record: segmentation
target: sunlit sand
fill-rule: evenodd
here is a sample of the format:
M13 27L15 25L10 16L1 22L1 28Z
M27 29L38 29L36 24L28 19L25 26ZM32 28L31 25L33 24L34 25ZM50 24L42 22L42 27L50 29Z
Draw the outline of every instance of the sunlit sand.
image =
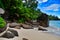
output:
M14 29L18 31L19 37L15 37L10 39L4 38L0 38L0 40L23 40L23 38L25 38L29 40L60 40L60 36L59 38L58 36L47 33L39 31L37 30L39 29L26 29L20 28L22 29Z

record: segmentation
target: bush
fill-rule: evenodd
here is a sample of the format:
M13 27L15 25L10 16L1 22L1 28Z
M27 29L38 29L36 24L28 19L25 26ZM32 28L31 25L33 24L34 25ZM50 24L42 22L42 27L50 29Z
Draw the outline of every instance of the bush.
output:
M4 28L6 25L6 24L5 20L1 17L0 18L0 28Z

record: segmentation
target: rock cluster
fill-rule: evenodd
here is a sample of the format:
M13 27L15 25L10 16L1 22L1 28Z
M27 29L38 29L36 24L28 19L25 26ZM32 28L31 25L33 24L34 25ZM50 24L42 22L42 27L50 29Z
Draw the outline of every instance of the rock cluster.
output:
M32 29L33 27L29 24L23 23L25 24L15 23L10 23L9 27L12 28L20 29L21 27L25 29Z

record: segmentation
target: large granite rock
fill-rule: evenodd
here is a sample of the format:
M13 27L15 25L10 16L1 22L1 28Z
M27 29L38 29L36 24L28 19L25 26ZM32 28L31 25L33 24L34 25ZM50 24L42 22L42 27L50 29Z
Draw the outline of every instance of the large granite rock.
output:
M22 27L25 29L33 29L33 27L29 25L25 24L22 24Z
M9 27L12 28L20 29L21 28L21 24L17 23L9 23Z
M41 26L38 26L38 30L45 31L49 31L47 29Z
M18 36L18 32L17 31L12 29L8 29L8 31L0 37L9 38L15 38L13 37Z
M21 25L17 23L9 23L9 27L14 28L16 26Z
M12 32L15 36L18 36L18 32L17 31L12 29L8 29L8 31Z
M37 18L37 22L38 22L40 26L47 27L49 26L49 22L48 15L46 14L42 14Z
M8 31L3 35L0 37L9 38L14 38L14 36L15 36L12 32Z
M21 26L16 26L13 28L17 29L21 29Z

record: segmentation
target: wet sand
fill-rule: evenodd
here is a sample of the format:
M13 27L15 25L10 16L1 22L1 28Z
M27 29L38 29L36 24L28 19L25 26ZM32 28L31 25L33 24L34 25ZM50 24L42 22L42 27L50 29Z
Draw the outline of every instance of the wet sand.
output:
M60 40L60 37L56 36L57 35L52 35L52 34L40 31L39 32L37 28L33 29L26 29L20 28L22 29L14 29L18 31L19 37L15 37L10 39L4 38L0 38L0 40L23 40L21 39L25 38L29 40Z

